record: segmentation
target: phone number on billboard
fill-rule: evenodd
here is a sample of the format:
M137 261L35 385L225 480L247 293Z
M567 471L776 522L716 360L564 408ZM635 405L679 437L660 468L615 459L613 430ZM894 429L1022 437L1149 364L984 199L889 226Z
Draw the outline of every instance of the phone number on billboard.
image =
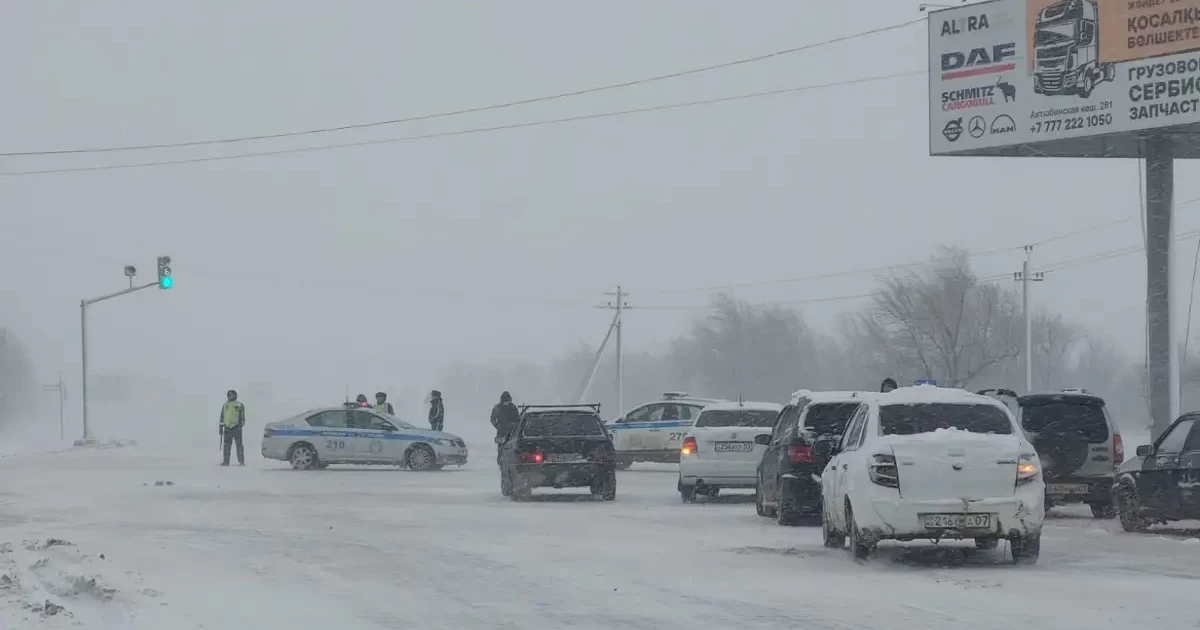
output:
M1113 124L1113 114L1097 114L1044 121L1038 121L1033 123L1030 128L1030 133L1049 133L1107 126Z

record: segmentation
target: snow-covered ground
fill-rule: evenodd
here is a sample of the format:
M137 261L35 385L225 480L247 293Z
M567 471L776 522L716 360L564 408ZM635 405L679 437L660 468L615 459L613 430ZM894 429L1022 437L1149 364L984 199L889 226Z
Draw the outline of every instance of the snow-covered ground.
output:
M386 468L295 472L276 462L264 462L249 443L247 468L218 468L215 442L210 452L161 452L144 446L0 457L0 628L110 628L123 630L212 628L467 629L538 628L616 629L779 628L1063 629L1116 627L1195 628L1200 620L1200 541L1184 530L1144 535L1124 534L1115 521L1094 521L1083 508L1051 512L1040 565L1011 567L1000 552L937 551L927 546L884 546L870 565L854 564L844 551L823 549L818 528L784 528L756 516L748 494L684 506L675 491L676 474L671 466L622 471L615 503L581 501L579 492L543 492L528 504L502 498L487 444L473 450L477 459L464 469L422 474Z

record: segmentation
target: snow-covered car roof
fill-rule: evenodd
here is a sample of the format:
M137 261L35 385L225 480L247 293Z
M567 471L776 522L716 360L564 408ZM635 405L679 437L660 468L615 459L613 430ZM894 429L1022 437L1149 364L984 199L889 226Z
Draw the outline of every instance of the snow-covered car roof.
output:
M599 412L595 408L587 407L565 406L546 406L544 407L533 407L523 410L523 414L544 414L579 413L599 416Z
M702 413L708 411L735 411L740 410L773 411L777 412L781 411L783 406L776 403L753 401L746 401L742 403L725 401L710 404L703 408Z
M813 403L848 402L859 401L864 401L875 395L875 392L861 391L814 391L804 389L796 391L792 395L789 404L796 404L800 398L806 398Z
M1007 406L997 399L984 395L977 394L961 389L944 388L931 385L919 385L899 388L886 393L875 394L875 399L880 406L902 404L942 403L959 404L982 404L994 406L1007 410Z

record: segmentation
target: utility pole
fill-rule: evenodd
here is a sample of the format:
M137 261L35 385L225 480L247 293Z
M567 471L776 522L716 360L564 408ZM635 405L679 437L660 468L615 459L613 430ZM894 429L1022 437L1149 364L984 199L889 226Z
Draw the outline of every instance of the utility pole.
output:
M1032 393L1033 385L1032 321L1030 306L1030 282L1039 282L1044 280L1044 272L1031 272L1031 261L1033 245L1024 246L1025 258L1022 271L1013 273L1014 280L1022 282L1022 304L1025 334L1024 345L1025 390L1026 394Z
M60 372L56 383L42 386L43 391L57 392L59 400L60 422L60 440L65 439L64 404L67 398L67 390L61 372Z
M161 255L158 259L158 279L154 282L137 286L133 286L133 278L136 274L136 269L131 266L125 266L125 274L129 279L130 287L120 291L89 299L80 300L81 330L81 372L82 380L81 389L82 421L83 435L81 439L76 441L77 446L93 444L95 441L90 431L88 408L88 354L87 331L87 307L96 303L125 295L152 287L158 287L162 289L170 289L173 285L173 280L170 257Z
M599 307L616 311L613 327L615 331L616 373L617 405L618 405L617 414L624 413L623 396L623 369L622 346L623 311L630 308L624 298L629 295L623 291L622 287L618 285L615 291L605 292L606 295L615 296L615 301L611 301L606 305Z

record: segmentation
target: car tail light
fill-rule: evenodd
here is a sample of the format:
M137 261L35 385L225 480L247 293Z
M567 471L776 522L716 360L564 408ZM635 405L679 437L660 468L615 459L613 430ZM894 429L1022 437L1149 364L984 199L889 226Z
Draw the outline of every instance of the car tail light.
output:
M1124 452L1123 441L1120 434L1114 434L1113 439L1113 449L1114 453L1113 462L1118 466L1122 464L1124 460Z
M681 449L681 455L691 455L696 453L698 449L697 440L693 437L686 437L683 441Z
M804 463L814 463L812 446L804 445L791 445L788 451L788 461L793 464Z
M869 477L871 482L881 486L893 488L898 488L898 470L894 455L886 454L875 454L869 464Z
M544 462L545 456L541 451L532 451L534 452L522 453L519 456L520 463L540 464Z
M1017 466L1017 474L1016 485L1019 486L1030 482L1038 478L1039 474L1039 469L1036 463L1032 462L1032 457L1023 455Z

